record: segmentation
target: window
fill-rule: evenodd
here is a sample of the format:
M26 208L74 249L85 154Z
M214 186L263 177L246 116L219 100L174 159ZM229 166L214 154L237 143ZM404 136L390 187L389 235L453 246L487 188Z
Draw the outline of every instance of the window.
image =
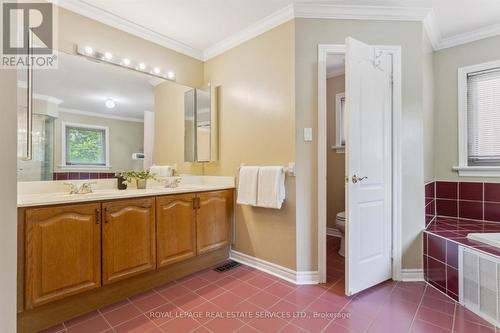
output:
M459 175L470 176L474 175L481 176L500 176L500 61L459 68L459 147L459 166L455 168L459 171Z
M109 167L109 152L108 127L78 124L62 123L62 167L69 167L104 168Z

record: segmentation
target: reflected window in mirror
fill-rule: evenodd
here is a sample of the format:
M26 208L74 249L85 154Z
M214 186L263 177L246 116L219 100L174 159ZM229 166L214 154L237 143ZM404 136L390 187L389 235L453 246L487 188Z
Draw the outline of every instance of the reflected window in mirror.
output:
M77 166L110 167L109 162L109 131L108 127L81 124L67 123L62 123L62 139L63 145L62 154L63 152L62 161L65 167Z

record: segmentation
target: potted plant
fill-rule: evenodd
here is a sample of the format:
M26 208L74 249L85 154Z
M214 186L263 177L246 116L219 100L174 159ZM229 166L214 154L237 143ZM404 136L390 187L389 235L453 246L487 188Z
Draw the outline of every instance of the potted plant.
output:
M150 171L143 170L139 171L128 171L121 174L126 178L126 183L130 184L133 180L135 180L137 185L137 189L146 189L148 179L154 179L154 174L150 173Z

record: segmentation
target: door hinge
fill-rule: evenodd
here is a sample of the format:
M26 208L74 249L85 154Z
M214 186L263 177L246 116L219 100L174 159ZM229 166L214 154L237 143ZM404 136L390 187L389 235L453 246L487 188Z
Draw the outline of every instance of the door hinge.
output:
M101 210L97 209L96 208L95 213L96 224L100 224L100 211Z

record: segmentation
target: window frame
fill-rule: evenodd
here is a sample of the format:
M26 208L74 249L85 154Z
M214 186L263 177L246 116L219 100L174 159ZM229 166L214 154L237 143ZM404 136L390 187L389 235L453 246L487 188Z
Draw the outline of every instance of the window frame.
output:
M458 176L487 177L500 177L500 166L469 166L468 159L468 123L467 110L468 100L467 96L468 88L468 75L471 73L488 70L496 68L500 68L500 60L492 61L458 68L458 152L459 150L458 166L454 166L453 169L458 172Z
M60 168L63 169L106 169L106 170L111 168L110 161L109 138L109 127L105 126L92 125L80 123L62 122L61 125L61 163ZM67 145L66 142L66 131L67 127L79 128L84 129L89 129L100 130L104 131L105 141L105 165L81 164L68 164L66 152Z

